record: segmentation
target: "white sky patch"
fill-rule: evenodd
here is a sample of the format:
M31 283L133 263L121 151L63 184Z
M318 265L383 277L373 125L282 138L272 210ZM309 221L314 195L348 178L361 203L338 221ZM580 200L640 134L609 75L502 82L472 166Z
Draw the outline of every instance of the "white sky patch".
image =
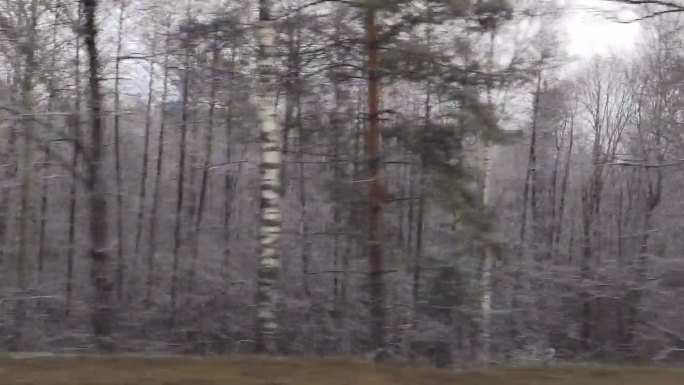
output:
M632 51L639 40L642 30L639 22L626 24L610 20L611 16L621 20L633 20L636 16L629 6L620 5L601 0L566 0L567 7L567 13L565 17L566 30L568 41L567 50L569 55L582 59L587 59L596 55L610 53L623 54Z

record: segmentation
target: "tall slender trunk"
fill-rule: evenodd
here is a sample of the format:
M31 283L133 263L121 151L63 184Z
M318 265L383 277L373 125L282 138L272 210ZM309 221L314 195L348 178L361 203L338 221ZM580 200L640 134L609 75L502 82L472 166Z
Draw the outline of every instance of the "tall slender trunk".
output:
M42 283L44 270L46 245L45 244L45 239L47 222L48 202L48 195L47 197L49 183L50 159L50 141L44 144L42 188L40 199L40 211L39 215L40 225L39 225L37 265L38 273L38 285ZM47 110L51 110L49 106Z
M73 292L73 281L74 259L76 248L75 233L76 235L76 213L77 173L79 150L78 144L81 140L81 110L82 104L80 58L81 42L81 35L77 33L75 44L75 54L74 61L75 101L74 112L71 118L70 124L73 138L72 148L70 192L69 198L68 233L68 242L65 285L66 308L65 313L68 318L71 312ZM77 20L79 26L82 22L82 2L78 2Z
M481 345L479 361L485 364L490 364L492 360L491 343L492 342L491 329L493 286L492 276L495 259L494 251L491 244L491 240L487 239L488 243L484 245L484 257L482 261L480 284L481 295L480 306L481 320L479 341ZM485 208L491 207L491 167L492 161L496 152L496 147L488 141L485 143L484 156L484 170L482 190L482 201Z
M423 270L423 229L425 218L425 185L426 181L425 174L427 172L423 155L419 154L419 162L417 170L418 178L418 214L416 226L416 247L413 258L413 285L412 290L413 308L411 325L414 333L418 330L419 317L420 313L420 300L421 281ZM429 74L425 85L425 116L423 122L424 135L429 135L430 126L432 118L432 81ZM432 28L428 25L425 34L425 39L428 49L432 49ZM430 2L426 0L427 16L428 20L432 20L432 12ZM414 198L409 194L409 204L413 206L411 199ZM411 226L409 221L409 234L411 231ZM414 358L414 354L410 354L412 361ZM429 70L432 70L429 65Z
M50 142L46 142L44 146L43 169L42 167L43 175L39 217L40 221L38 248L38 285L42 284L45 258L45 251L46 247L45 242L48 206L48 199L47 195L49 183L48 175L50 170ZM53 112L55 101L57 94L56 76L55 72L56 66L57 40L58 14L55 14L52 29L52 41L51 46L54 51L50 60L50 68L52 72L49 77L48 92L48 101L47 108L48 112Z
M145 125L143 149L143 156L141 168L141 179L139 189L139 197L137 215L137 222L135 230L135 254L138 255L143 231L143 224L145 212L145 207L147 195L147 189L148 169L150 146L150 132L152 121L152 110L154 99L153 85L154 87L155 66L154 59L150 59L148 91L146 106ZM151 55L155 56L156 41L156 37L152 40Z
M528 210L533 214L531 216L533 228L536 223L536 205L538 204L536 194L536 169L537 165L536 156L537 124L538 124L540 95L542 80L542 70L539 69L537 75L537 81L533 104L533 112L530 136L530 142L528 156L528 163L527 167L523 195L523 199L521 219L521 225L519 233L519 241L518 258L514 272L514 279L512 297L512 308L517 309L519 305L518 296L523 287L523 281L522 276L525 269L526 254L527 250L526 243L526 239L528 228ZM517 321L514 320L511 330L511 337L516 348L521 348L519 336L521 331Z
M366 147L368 186L368 232L369 292L371 325L370 329L371 339L371 346L377 351L383 350L385 346L385 316L383 278L383 263L382 226L383 190L380 178L381 142L381 135L379 113L379 105L380 97L379 90L381 78L378 61L378 34L376 22L376 10L369 7L366 17L366 32L368 56L367 68L368 72L368 129L366 133ZM383 356L379 354L376 358Z
M402 199L397 202L397 219L398 223L397 236L397 243L403 246L404 242L404 234L405 220L404 222L405 203L404 199ZM408 168L404 165L400 165L398 172L399 176L398 187L398 196L403 198L408 197L406 186L406 175ZM404 162L408 163L409 156L406 154L404 157ZM408 257L403 257L405 263L408 267Z
M555 255L556 251L554 247L554 241L556 237L556 226L558 214L558 204L557 204L559 171L562 154L562 150L564 146L567 134L566 131L568 121L566 116L563 122L560 141L556 145L556 151L554 155L554 163L552 171L550 187L551 188L550 197L551 212L550 217L550 221L545 229L546 235L546 260L551 261L555 260Z
M215 118L216 96L218 81L216 72L219 62L219 58L220 52L218 38L215 30L212 49L210 97L207 127L205 127L204 148L204 162L202 167L202 171L198 206L194 226L195 239L193 241L193 248L189 284L191 290L195 287L196 265L199 254L201 228L203 221L207 197L209 170L213 156L212 149L213 134Z
M94 334L101 349L105 348L104 339L110 335L112 331L113 312L112 305L112 286L110 272L109 238L107 224L108 220L106 194L106 180L103 167L103 131L102 98L100 87L100 65L98 57L96 15L98 2L94 0L83 0L83 9L85 19L83 33L88 56L89 70L91 134L90 139L90 151L88 155L88 173L87 188L89 195L90 221L90 256L92 261L91 268L91 276L94 286L94 293L92 313L92 323Z
M423 166L423 156L419 156L418 179L418 205L416 229L416 244L414 254L412 285L413 314L412 327L414 330L418 330L419 314L419 299L421 287L422 262L423 250L423 233L425 205L425 175L426 171ZM424 105L425 113L422 129L426 131L430 130L431 116L431 111L432 84L429 78L426 82L426 92ZM431 31L428 26L427 35L427 42L428 48L431 48ZM428 3L428 18L431 14L429 10L430 5ZM409 226L409 232L411 231Z
M527 170L523 196L522 215L521 225L519 237L521 257L525 252L525 244L527 228L527 218L528 208L531 204L532 219L534 223L535 219L536 207L537 203L536 199L536 170L537 166L536 161L536 145L540 95L541 89L542 73L539 69L537 76L537 84L533 104L533 114L531 128Z
M302 268L304 292L307 297L311 295L310 291L308 275L309 275L310 251L311 246L309 238L309 220L307 216L307 200L306 179L303 151L303 145L302 141L303 135L303 125L301 119L301 107L300 98L297 96L297 111L298 145L297 160L299 164L299 191L300 217L300 226L299 231L301 247L300 254L302 264Z
M342 259L343 269L343 274L340 294L341 298L342 308L346 309L349 298L349 284L350 280L349 267L351 255L358 256L363 249L361 241L361 236L358 230L358 220L362 214L363 205L359 200L355 200L352 204L350 210L351 212L347 222L347 236L348 248ZM352 182L362 179L360 163L361 153L361 140L366 120L360 93L360 88L357 97L356 106L355 123L353 129L352 179L351 177ZM349 333L346 336L347 347L351 348L350 344ZM344 313L340 316L344 317Z
M417 315L418 311L421 282L422 269L423 237L425 202L425 192L422 186L419 186L416 231L416 246L414 252L414 261L412 283L412 289L413 305L414 319L413 323L414 327L417 327ZM421 174L425 172L425 171L421 169Z
M554 227L556 228L555 233L556 234L553 249L557 251L561 240L564 220L566 201L566 197L570 176L570 170L574 140L574 114L570 118L570 128L568 141L568 148L566 158L566 160L561 187L558 209L558 216Z
M415 205L412 200L409 200L408 203L407 224L406 225L407 230L406 245L406 250L410 252L413 248L413 228L415 212ZM412 197L414 193L414 169L415 167L412 162L412 158L409 153L408 159L409 159L407 174L408 185L407 190L407 196Z
M350 295L350 273L349 269L350 261L359 256L361 248L358 220L362 210L362 205L359 200L354 199L350 206L350 212L346 222L346 240L347 246L342 257L342 276L340 286L340 319L344 321L346 318ZM360 168L361 146L361 138L365 122L362 103L359 89L355 106L355 117L351 132L353 137L352 148L351 173L351 182L356 181L362 178ZM351 352L351 331L347 331L343 334L342 345L343 352Z
M186 214L183 220L183 224L187 229L181 232L181 236L188 245L187 250L187 256L184 270L179 266L184 271L182 285L179 285L179 291L183 290L185 294L185 303L190 305L190 295L193 289L189 285L194 278L194 270L196 267L196 261L194 261L194 251L196 244L199 248L198 239L199 233L195 230L195 226L197 219L198 195L196 179L201 175L198 165L202 165L198 161L198 149L195 145L200 146L200 130L201 124L198 122L197 113L194 108L189 106L188 117L188 136L186 144L187 168L186 197L183 201L187 202L185 210Z
M9 187L2 187L2 196L0 199L0 279L4 282L8 282L8 270L5 266L9 264L6 258L9 250L7 239L10 217L9 213L11 193ZM16 177L15 168L13 164L16 159L15 152L16 154L16 139L15 130L7 130L8 134L7 138L1 138L7 140L8 144L6 152L2 153L2 163L7 165L2 174L3 179L8 181L12 180ZM14 105L15 84L9 71L7 71L7 77L6 81L8 86L9 95L8 96L10 105Z
M184 203L185 171L187 144L188 110L190 68L190 42L188 36L184 41L184 61L181 102L182 106L180 131L181 135L179 143L179 159L177 185L177 198L175 212L174 237L173 262L170 295L170 304L171 308L170 323L171 327L175 326L177 306L177 295L179 280L179 275L180 251L183 243L182 238L181 226L182 222L182 211Z
M224 218L223 223L224 243L223 258L225 283L230 283L230 277L229 273L230 269L231 247L232 247L233 235L230 228L232 215L232 206L234 194L234 187L237 182L237 179L240 173L236 177L232 177L228 167L224 177ZM234 101L233 95L235 72L236 74L236 58L235 45L231 49L231 56L230 65L231 75L229 81L228 88L230 91L228 95L226 123L226 140L225 161L230 164L232 156L231 148L232 142ZM241 164L239 164L239 172L240 170Z
M289 147L288 140L291 132L296 128L297 140L296 161L299 180L297 185L300 214L299 221L299 255L301 263L302 282L303 292L306 297L310 297L309 278L309 251L308 228L306 188L304 159L303 128L301 117L301 83L299 74L300 68L299 57L300 41L299 43L300 28L292 23L288 28L288 34L287 73L285 81L286 96L285 107L285 117L283 131L283 150L287 152ZM282 178L283 190L287 184L286 179L287 164L283 161L282 168Z
M335 307L337 311L337 317L338 325L341 325L343 311L340 293L340 276L339 272L340 266L340 255L339 244L341 213L341 201L340 190L342 171L340 161L340 138L344 128L341 108L342 96L342 91L338 79L338 72L333 72L331 78L333 88L334 102L333 110L330 116L330 120L332 131L331 144L333 151L333 155L331 160L333 169L333 185L332 189L333 209L332 221L333 243L333 265L334 269L333 278L333 296ZM339 21L335 23L335 36L339 35L340 24ZM330 59L334 62L341 62L340 58L335 55ZM339 39L335 38L335 43L339 44Z
M656 175L655 189L650 181L650 170L646 170L646 175L648 187L643 223L644 223L644 232L639 245L639 252L636 265L634 271L634 286L628 290L626 301L628 305L628 316L624 343L632 348L637 336L637 327L639 323L639 317L642 303L643 291L642 287L647 280L650 230L654 213L660 203L662 195L662 187L663 177L662 168L657 168L653 171Z
M292 86L290 90L292 94L291 102L294 108L294 124L296 125L298 138L297 159L299 172L298 191L300 210L299 234L300 238L300 257L302 264L303 287L305 296L310 297L309 272L311 243L309 237L309 219L307 216L307 201L306 178L304 158L304 128L302 118L301 95L300 60L299 55L301 32L301 28L297 27L292 35L291 54L291 78Z
M159 204L161 191L161 177L163 173L163 164L165 144L166 118L166 106L168 95L169 52L169 40L170 20L167 20L164 60L163 88L161 98L160 124L157 142L157 147L156 162L149 222L149 237L148 241L149 249L147 254L146 289L145 302L151 305L152 297L152 292L155 281L155 257L157 250L157 235Z
M625 344L633 349L637 336L637 329L639 324L642 301L644 295L643 288L648 278L649 242L653 217L662 200L663 184L663 167L656 167L652 169L646 168L643 171L647 187L646 192L646 198L643 216L644 229L634 272L634 285L628 290L626 301L629 307L626 329ZM656 155L656 162L659 166L664 163L665 155L662 149L662 130L661 125L666 124L661 117L664 109L660 94L655 103L654 136L654 148L660 151ZM658 85L662 88L662 79L659 79ZM640 123L637 129L641 130Z
M584 186L582 193L582 212L583 220L582 229L583 233L582 246L582 258L580 264L580 278L584 281L584 285L588 286L592 273L593 252L592 245L592 232L595 220L599 212L602 176L602 167L599 163L601 159L601 131L604 112L601 110L602 96L601 87L597 91L594 119L593 124L594 136L591 161L592 167L589 183ZM580 337L584 351L588 352L593 346L593 327L592 294L586 289L580 294L581 304L581 322Z
M624 212L624 191L622 186L618 186L619 190L617 200L616 229L617 235L616 233L617 241L616 239L617 252L616 254L618 267L621 273L625 265L624 264L623 238L624 232L623 228Z
M480 285L481 295L480 304L481 322L479 326L479 341L481 345L479 353L479 361L486 365L492 363L491 339L491 330L493 287L493 272L495 260L495 256L491 239L486 239L483 248L484 254L481 269ZM491 207L491 167L496 153L497 147L488 140L485 140L484 147L484 155L482 185L482 204L486 211ZM494 70L494 57L497 31L495 27L490 33L490 40L487 65L488 70L491 74ZM486 83L487 103L493 107L493 82L490 80Z
M21 189L19 223L19 233L16 260L16 274L18 294L15 310L15 333L11 348L13 350L21 350L23 346L23 336L26 313L24 296L28 285L26 273L31 233L31 225L33 220L32 203L32 173L33 167L31 149L31 139L33 134L35 105L34 94L34 78L36 69L35 52L37 19L38 17L37 0L32 0L30 4L30 13L27 22L27 31L26 44L22 50L25 57L25 62L22 85L23 133L21 144L21 153L19 169L21 173Z
M11 187L5 187L3 196L0 202L0 240L2 243L2 260L9 265L0 271L4 282L9 280L10 267L9 262L10 255L15 256L9 252L13 249L11 245L13 241L9 239L11 222L15 219L10 214L12 211L10 204L12 200L13 192ZM15 130L9 130L7 152L3 163L7 165L3 176L5 180L17 182L20 153L18 144L19 133ZM10 105L14 106L23 102L16 97L21 94L21 89L23 81L21 69L24 64L22 64L22 55L18 54L8 58L12 66L12 71L7 71L7 82L9 86L9 93L8 97Z
M120 143L120 116L121 112L120 107L120 69L123 33L124 16L126 5L126 1L120 1L118 24L115 66L114 93L114 133L115 179L116 185L115 189L116 203L116 225L117 249L116 283L115 281L117 299L121 301L123 297L124 284L125 264L123 253L123 233L122 194L121 183L122 185L120 154L121 156Z
M339 241L340 229L339 225L341 220L340 195L340 186L342 174L339 163L340 141L341 122L339 117L340 113L338 108L339 104L339 90L336 89L336 102L331 123L333 130L333 156L331 160L333 163L333 202L332 230L333 234L333 264L334 268L333 281L333 296L335 303L339 310L340 305L339 286L339 272L340 258Z
M287 25L287 57L285 78L283 79L285 91L285 116L282 131L283 154L286 158L291 151L289 138L294 126L294 121L295 105L294 101L295 97L295 89L298 85L296 63L298 59L298 43L295 42L295 30L298 28L295 21ZM281 166L282 194L287 194L287 179L289 175L288 162L283 162Z
M423 234L425 203L425 175L426 171L423 166L423 161L424 157L419 155L418 184L418 208L416 230L416 246L414 256L414 261L412 283L413 316L412 325L413 329L418 330L419 298L421 286L423 243ZM428 131L430 130L432 106L431 104L432 92L432 83L429 76L426 82L426 90L424 106L425 114L423 124L423 130ZM432 28L428 25L426 31L426 40L427 48L431 50L432 36ZM432 17L430 1L426 1L427 15L429 21ZM429 135L426 131L425 135Z
M259 256L256 303L257 308L256 331L256 345L257 351L271 353L277 352L277 331L278 327L276 315L276 284L279 278L280 264L278 245L282 229L282 222L280 205L282 188L281 183L282 152L283 148L281 129L276 122L274 106L276 97L275 79L276 69L273 62L275 30L271 17L269 0L259 0L259 21L257 31L259 48L257 65L259 76L258 99L258 115L260 126L261 152L260 177L261 204L260 209Z

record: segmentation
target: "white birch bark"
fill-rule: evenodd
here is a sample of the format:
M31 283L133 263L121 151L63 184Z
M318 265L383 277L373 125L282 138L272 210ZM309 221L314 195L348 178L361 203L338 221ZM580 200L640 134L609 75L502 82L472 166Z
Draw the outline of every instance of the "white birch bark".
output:
M494 264L494 254L491 244L485 245L485 253L482 268L482 273L480 282L482 295L481 300L481 334L480 339L482 344L480 352L481 356L480 361L484 363L491 363L491 326L492 304L492 272ZM483 181L483 204L486 209L491 205L491 165L497 154L499 147L486 141L484 150Z
M260 125L261 155L260 175L261 179L260 189L261 194L259 241L259 263L257 287L257 350L261 352L276 353L276 335L278 327L275 314L276 298L276 285L280 266L279 256L277 247L281 232L281 212L280 208L281 190L282 135L276 120L275 103L276 93L275 82L276 70L273 62L275 29L269 13L270 0L259 0L259 20L257 34L259 47L258 60L259 83L258 90L258 117Z

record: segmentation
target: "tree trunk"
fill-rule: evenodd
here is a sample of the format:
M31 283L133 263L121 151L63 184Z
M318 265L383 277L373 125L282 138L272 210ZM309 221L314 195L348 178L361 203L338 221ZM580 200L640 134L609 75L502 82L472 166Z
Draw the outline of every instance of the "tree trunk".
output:
M419 177L418 182L418 206L416 230L416 246L415 250L412 283L412 300L413 314L412 327L414 331L418 331L419 313L419 299L421 287L422 262L423 246L423 232L425 208L425 177L424 158L421 154L418 159L420 160L418 173ZM428 76L426 83L426 92L424 105L425 113L423 124L423 130L427 131L430 130L432 106L431 104L432 90L432 82ZM426 31L426 40L427 48L431 50L432 36L432 31L429 25ZM432 13L429 2L426 2L428 20L431 20ZM409 232L412 230L409 222ZM408 199L413 199L410 195ZM401 225L399 231L402 232Z
M634 272L634 280L633 287L628 291L626 301L629 306L625 344L633 350L637 334L637 327L639 323L643 294L643 288L648 279L649 243L652 221L655 212L662 200L663 184L663 167L656 167L652 169L645 168L643 171L647 187L643 221L644 229ZM661 139L663 135L661 125L667 124L662 119L664 107L659 95L655 103L654 148L658 151L663 151ZM656 161L659 166L664 163L665 157L664 152L658 152L656 156ZM662 78L659 78L659 85L662 89ZM641 130L640 123L637 128ZM643 137L640 132L639 136Z
M594 136L592 152L592 165L590 181L584 188L582 192L583 237L582 246L582 256L580 270L580 277L584 282L585 287L588 287L592 276L592 262L593 258L592 241L592 233L594 221L599 213L602 175L601 154L601 127L604 113L601 109L602 97L602 91L599 84L597 93L593 124ZM591 303L593 298L592 293L585 289L581 296L581 325L580 336L584 350L588 352L593 346L593 313Z
M308 226L309 220L307 216L307 200L306 179L303 151L303 145L302 141L303 131L303 126L301 121L298 117L298 130L299 134L297 159L299 164L299 193L300 215L300 226L299 230L300 240L300 255L302 263L303 284L305 297L310 297L311 293L310 291L308 275L309 275L310 253L309 227ZM298 99L297 115L301 114L301 109Z
M558 214L557 202L558 188L559 171L562 154L561 152L564 146L566 136L567 118L564 119L561 133L560 142L558 142L558 138L556 138L556 150L554 156L554 161L551 178L550 189L551 187L550 198L551 212L548 226L545 227L546 237L546 261L550 261L555 260L555 254L554 241L556 237L556 226Z
M189 287L191 290L195 287L196 267L197 260L199 257L200 237L207 197L209 170L213 156L212 149L213 133L215 118L216 97L218 82L216 71L219 64L219 58L220 52L218 38L214 30L214 39L212 49L210 98L208 116L208 122L205 128L204 149L204 162L202 167L202 171L198 206L195 219L194 230L195 237L193 244L193 249L189 282Z
M491 340L491 325L492 311L493 281L492 277L495 261L495 257L491 238L487 236L484 241L484 257L482 262L480 282L479 282L482 295L480 302L481 321L479 327L479 341L480 345L479 356L479 361L486 365L492 363ZM491 166L496 153L497 147L488 140L485 140L484 155L482 185L482 203L485 210L488 210L491 203ZM497 30L495 27L490 33L489 51L488 55L487 68L490 73L494 71L494 58ZM492 98L493 85L491 79L486 83L487 103L493 107L493 96Z
M331 76L334 96L334 103L333 110L330 116L330 120L332 131L331 146L333 149L333 155L331 159L332 164L333 178L332 196L333 202L332 228L333 236L333 267L335 272L333 274L333 297L337 313L338 325L341 325L343 312L340 292L339 271L338 273L340 263L339 244L341 213L341 199L340 188L342 181L342 171L340 163L340 138L343 132L344 126L344 122L341 109L342 95L342 91L338 79L338 72L333 72ZM338 35L339 29L339 23L336 23L335 28L336 35ZM339 62L339 57L333 57L334 62Z
M66 309L65 313L68 318L71 312L73 292L73 281L74 259L76 251L76 244L75 240L76 228L76 213L77 173L79 150L79 144L81 140L81 111L82 103L80 63L81 35L77 33L75 42L76 50L74 59L75 65L74 71L75 87L75 110L71 118L70 124L73 138L72 148L71 171L71 179L69 200L68 231L68 242L65 284ZM78 2L77 20L79 26L82 22L82 2Z
M276 70L273 62L275 54L274 49L275 29L270 16L270 0L259 0L259 20L257 35L259 47L258 60L259 85L257 98L261 145L260 184L261 195L259 243L259 261L256 302L257 311L256 328L256 351L273 354L277 351L276 286L279 277L280 263L278 245L282 229L282 224L280 204L282 190L281 177L283 143L281 130L276 121L274 108L276 96L275 80Z
M490 364L492 360L491 343L492 341L491 330L493 286L492 276L495 259L494 251L489 239L485 239L484 252L484 257L482 261L480 284L482 295L480 303L481 320L479 341L480 339L480 362L486 365ZM482 193L482 199L483 205L487 210L491 205L491 165L496 152L496 146L486 141L484 151L484 169Z
M523 276L525 269L526 254L527 250L526 243L526 239L528 228L528 209L531 205L531 217L533 227L536 223L536 207L538 203L536 195L536 170L537 166L536 153L537 127L538 123L540 98L542 79L542 70L539 69L537 75L537 81L533 104L533 111L528 158L524 188L521 221L521 225L519 235L519 244L517 265L514 274L514 284L512 295L512 307L516 309L520 304L518 300L519 294L523 287ZM515 319L512 328L512 337L514 346L519 349L522 347L519 342L521 330ZM538 260L535 257L533 261Z
M0 199L0 279L4 282L8 281L8 262L9 249L7 240L10 217L10 210L11 190L7 187L2 187L2 196ZM16 178L16 168L14 164L16 160L16 137L15 130L8 130L8 137L2 139L8 142L7 151L2 154L2 164L7 164L2 176L3 180L12 181ZM14 105L15 86L16 82L11 79L10 71L7 71L7 82L9 94L8 96L10 105Z
M50 140L44 146L43 176L39 218L40 218L38 249L38 285L42 284L45 259L45 232L47 223L48 201L47 193L49 185L50 157ZM48 112L53 112L55 101L57 93L56 77L54 73L49 76L48 93L48 103L47 108ZM57 36L58 16L55 15L52 31L52 47L54 51L51 57L50 64L50 68L54 70L56 68Z
M410 199L408 202L408 208L406 228L407 228L406 246L406 250L410 253L413 248L413 230L415 206L414 202ZM414 166L411 157L409 153L409 163L407 166L407 178L408 182L407 191L407 196L412 197L414 193Z
M39 217L40 223L39 228L38 251L37 260L38 258L38 284L41 285L43 278L45 260L45 238L47 221L48 201L48 195L47 197L49 182L50 160L50 141L44 144L43 169L43 175L42 188L40 200L40 210Z
M27 28L26 45L22 48L25 56L25 64L22 82L22 108L24 112L23 121L23 134L19 169L21 173L21 193L20 202L19 233L17 250L16 271L18 295L15 310L15 333L14 340L10 349L15 351L23 349L23 335L26 316L25 301L22 297L26 296L27 284L26 271L29 251L28 247L31 235L32 211L32 172L33 168L31 142L33 137L35 104L34 95L34 80L36 68L35 53L37 17L38 18L37 0L32 0L30 6L30 14L27 21Z
M121 154L120 147L120 94L119 90L120 86L120 69L123 33L124 14L126 5L126 1L120 1L115 62L114 97L114 136L115 176L116 188L115 192L116 200L116 237L117 249L116 283L115 281L117 300L121 301L123 297L124 284L125 264L123 253L123 242L122 193L121 186L122 182L121 173L121 165L120 158Z
M92 261L91 268L91 276L94 286L94 295L92 313L92 324L98 347L103 350L106 346L104 341L112 332L113 311L112 306L112 286L110 272L111 258L109 252L110 248L107 224L108 220L106 194L106 180L103 167L103 130L102 99L100 87L100 65L98 57L96 15L98 2L94 0L83 0L83 8L85 20L83 32L88 56L89 70L91 132L90 141L90 151L88 155L88 175L87 188L89 195L90 221L90 236L91 242L90 257Z
M425 214L425 175L426 171L423 166L423 156L419 156L420 161L420 165L418 169L418 204L416 230L416 244L414 254L414 258L412 284L412 298L413 318L411 324L414 331L418 331L419 313L419 299L421 288L422 260L423 254L423 234ZM430 130L431 116L431 107L432 85L429 78L426 83L425 114L423 125L423 130L427 131ZM430 46L431 38L430 31L428 28L427 37L428 46ZM412 228L409 225L409 233Z
M234 188L238 180L239 172L236 177L232 177L229 169L227 169L224 178L224 218L223 222L224 244L223 258L224 270L224 276L227 284L230 284L230 268L231 248L233 239L233 235L230 228L232 215L232 206L234 198ZM236 70L236 60L235 47L233 46L231 50L231 63L230 67L232 75L230 76L228 88L232 91L228 93L226 124L226 146L225 161L230 164L232 156L231 147L232 143L233 121L234 100L232 92ZM238 166L241 171L241 164Z
M302 119L301 96L301 83L298 72L299 60L297 59L295 63L297 73L295 89L295 102L296 112L295 121L297 126L298 144L297 160L299 163L299 191L300 217L300 238L301 246L300 255L302 263L304 284L304 292L307 297L311 296L309 281L309 270L311 242L309 238L309 219L307 215L307 201L306 178L304 158L304 128Z
M170 323L171 328L175 325L177 308L177 298L179 282L179 273L180 253L183 242L182 239L182 211L184 203L185 171L186 165L188 114L188 109L190 69L190 41L188 36L183 40L184 50L184 62L181 101L182 105L179 148L179 159L177 185L177 198L175 212L174 237L173 260L172 274L170 294L170 304L171 308Z
M139 255L140 246L143 230L143 224L145 212L145 206L147 195L147 189L148 169L150 146L150 132L152 121L152 110L154 99L153 85L154 87L155 65L154 60L150 59L148 91L146 106L145 125L143 149L143 157L141 167L141 179L139 189L139 197L137 215L137 222L135 230L135 254ZM156 36L152 41L151 54L155 56L156 40Z
M383 278L383 263L382 226L383 190L380 178L380 159L381 133L379 115L379 102L380 98L379 89L381 79L378 61L378 34L375 16L376 12L374 8L369 8L366 17L366 26L368 58L368 97L368 116L369 122L366 134L366 146L368 190L368 234L369 282L370 322L371 347L378 353L385 349L385 316ZM385 355L377 354L376 359Z
M537 201L536 200L536 170L537 166L536 161L536 149L537 129L539 110L539 101L541 89L542 73L539 69L537 76L537 84L534 98L533 113L530 137L530 141L527 170L523 196L523 201L522 216L520 234L520 245L521 257L525 250L525 241L527 229L527 218L528 206L532 206L532 218L534 226Z
M561 183L561 187L558 208L558 215L557 220L554 226L556 234L553 249L558 251L562 235L564 215L565 213L566 197L570 174L570 170L574 140L574 115L570 117L570 125L568 148L567 152L563 178Z
M150 211L149 228L149 237L148 241L149 249L147 254L146 289L145 302L150 306L152 299L152 292L155 281L155 257L157 250L157 234L159 205L161 190L161 178L163 171L163 164L165 144L166 118L166 106L168 94L169 50L169 39L170 19L167 22L167 37L165 42L163 86L161 98L160 126L157 141L156 165L153 186L152 199Z

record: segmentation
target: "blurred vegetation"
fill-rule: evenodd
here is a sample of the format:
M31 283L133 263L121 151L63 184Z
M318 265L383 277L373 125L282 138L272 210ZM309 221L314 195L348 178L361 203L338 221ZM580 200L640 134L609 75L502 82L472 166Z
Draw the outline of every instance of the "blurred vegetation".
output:
M122 357L91 357L18 359L0 358L0 384L5 385L208 385L216 384L245 385L322 385L485 385L496 384L519 385L642 385L680 385L684 376L684 370L630 367L574 366L551 368L505 368L460 372L440 370L371 365L366 363L337 360L316 360L266 359L258 357L194 358L145 358L120 356Z

